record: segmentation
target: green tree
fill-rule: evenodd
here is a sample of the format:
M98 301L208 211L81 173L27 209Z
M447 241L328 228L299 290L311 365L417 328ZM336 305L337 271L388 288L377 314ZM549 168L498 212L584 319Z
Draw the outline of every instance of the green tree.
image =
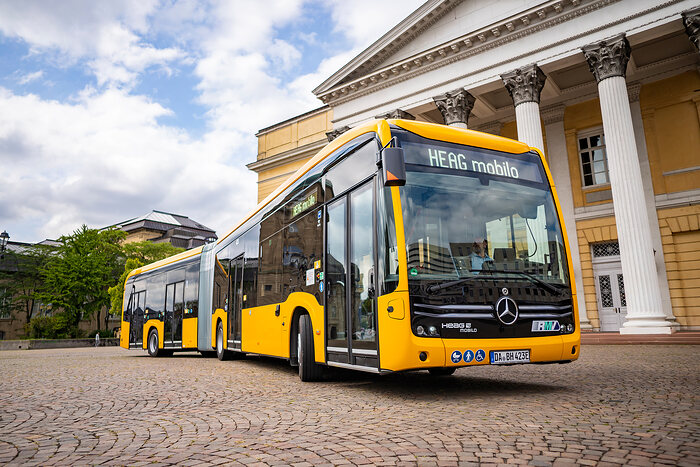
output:
M42 271L55 251L55 247L37 244L24 246L14 251L6 251L0 261L0 292L4 298L5 311L9 311L14 318L14 312L26 312L26 323L29 323L33 316L37 293L40 289L42 284Z
M42 272L43 286L38 298L45 303L50 303L56 308L63 308L68 323L76 329L81 319L96 313L99 324L101 307L109 305L108 287L116 281L119 276L122 263L122 248L120 244L126 234L119 230L97 231L84 225L69 236L62 236L59 240L61 246L57 248L56 254L51 257Z
M125 282L127 277L131 271L147 264L164 259L184 251L184 249L175 247L169 243L134 242L123 245L123 250L126 260L123 271L118 281L114 286L109 288L109 293L111 306L109 312L111 315L120 315L123 308L123 298Z

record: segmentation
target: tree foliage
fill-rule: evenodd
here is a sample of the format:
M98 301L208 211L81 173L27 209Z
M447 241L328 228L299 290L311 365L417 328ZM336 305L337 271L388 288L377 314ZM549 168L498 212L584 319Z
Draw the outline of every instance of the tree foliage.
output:
M56 254L50 258L42 272L43 285L38 297L45 303L50 303L56 308L62 308L69 325L77 326L81 318L89 316L109 304L108 288L117 281L122 263L122 249L120 243L127 234L118 230L97 231L84 225L71 235L59 238L61 246L57 248Z
M42 277L42 270L49 260L51 256L55 251L54 247L39 244L24 246L18 250L5 252L2 259L2 268L0 268L0 282L2 286L3 299L5 299L6 309L14 316L14 312L26 312L26 320L28 324L33 315L36 299L36 291L40 289L43 282Z
M127 277L131 271L147 264L167 258L183 251L185 249L175 247L168 243L135 242L126 244L122 247L126 260L123 271L118 281L114 286L109 288L109 293L111 305L109 312L114 315L121 314L123 307L123 298L125 282Z

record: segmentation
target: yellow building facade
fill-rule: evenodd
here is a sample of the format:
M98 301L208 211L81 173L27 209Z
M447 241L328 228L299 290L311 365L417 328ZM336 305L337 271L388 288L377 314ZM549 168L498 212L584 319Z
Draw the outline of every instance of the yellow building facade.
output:
M256 135L258 139L258 152L256 161L247 165L249 169L255 171L258 175L258 202L260 202L329 142L326 133L333 130L332 117L332 112L327 105L314 110L261 130Z

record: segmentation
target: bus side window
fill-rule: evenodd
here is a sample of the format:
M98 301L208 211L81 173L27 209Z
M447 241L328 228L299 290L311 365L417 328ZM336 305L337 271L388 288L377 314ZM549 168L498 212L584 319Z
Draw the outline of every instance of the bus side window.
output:
M378 146L376 140L370 139L339 163L331 168L327 173L325 177L325 184L326 188L325 197L326 202L330 200L366 178L377 171L376 158L377 160Z

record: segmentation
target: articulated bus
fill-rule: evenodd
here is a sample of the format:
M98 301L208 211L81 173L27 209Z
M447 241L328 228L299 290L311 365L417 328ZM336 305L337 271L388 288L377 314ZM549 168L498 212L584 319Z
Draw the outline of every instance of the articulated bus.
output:
M436 375L449 375L462 366L498 364L567 363L579 358L580 334L571 262L556 191L542 153L520 142L473 131L407 120L377 120L347 131L324 148L220 240L133 271L126 280L121 340L121 347L146 349L151 356L167 355L177 350L196 350L223 359L252 354L287 359L305 382L320 379L326 365L379 373L425 369Z

